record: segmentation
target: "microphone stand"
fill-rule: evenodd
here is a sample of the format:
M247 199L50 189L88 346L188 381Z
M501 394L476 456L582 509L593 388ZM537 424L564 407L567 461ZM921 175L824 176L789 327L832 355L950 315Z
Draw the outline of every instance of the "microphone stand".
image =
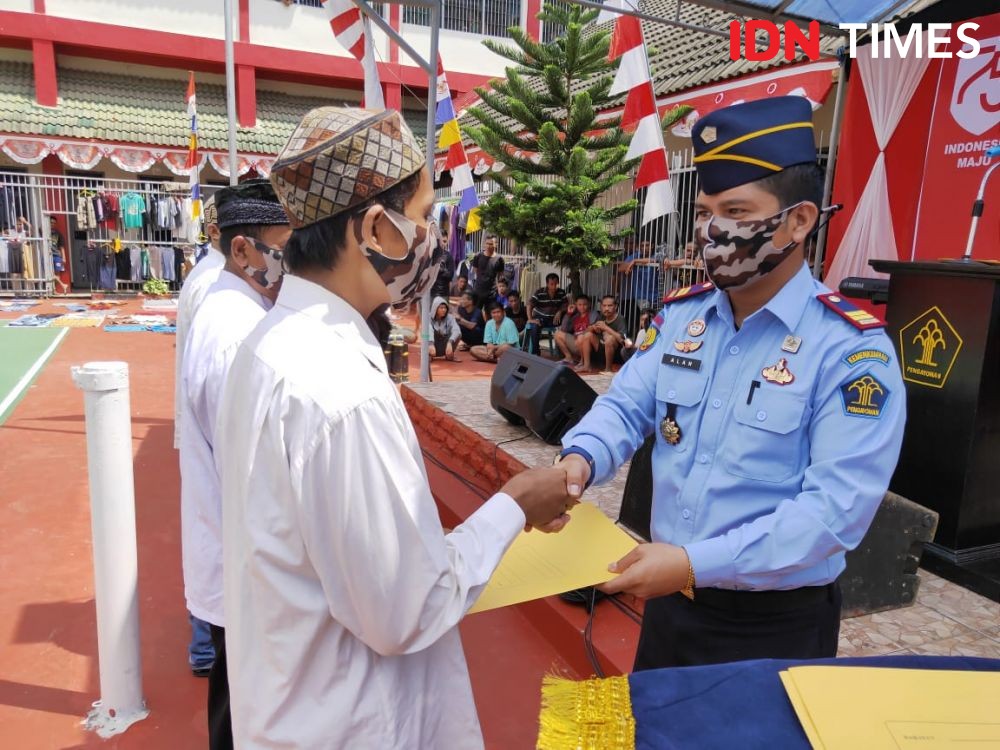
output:
M979 220L983 213L984 207L984 196L987 183L991 175L1000 165L1000 160L987 169L982 179L975 202L973 206L972 219L967 245L963 257L957 262L969 263L973 262L971 257L975 238L977 232ZM992 158L1000 155L1000 146L991 148L987 152L987 156Z

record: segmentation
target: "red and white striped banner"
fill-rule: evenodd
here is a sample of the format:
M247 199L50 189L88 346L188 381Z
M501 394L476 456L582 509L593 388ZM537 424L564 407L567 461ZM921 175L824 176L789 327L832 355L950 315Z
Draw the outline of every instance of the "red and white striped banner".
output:
M325 4L330 15L330 24L337 41L356 59L363 65L365 85L363 107L370 109L380 110L385 108L384 100L376 61L370 21L363 16L359 7L351 0L330 0Z
M621 124L622 128L633 132L626 159L641 158L633 185L634 191L647 187L642 219L642 225L674 211L674 196L670 182L664 140L640 20L632 16L620 15L615 23L609 54L609 60L621 59L610 93L611 95L627 93Z

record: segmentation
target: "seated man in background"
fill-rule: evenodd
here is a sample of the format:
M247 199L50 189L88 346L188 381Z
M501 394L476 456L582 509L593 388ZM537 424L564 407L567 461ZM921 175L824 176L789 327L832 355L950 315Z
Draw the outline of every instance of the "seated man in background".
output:
M545 328L554 328L560 325L566 312L567 294L559 285L559 276L555 273L549 273L546 277L546 286L539 289L527 300L528 327L529 353L540 354L540 340L541 330Z
M597 312L590 309L590 298L584 294L579 294L576 298L573 311L568 313L563 319L561 327L555 334L555 341L563 355L563 363L576 366L576 370L589 371L591 367L590 360L590 354L596 346L596 335L591 331L591 327L598 321L599 316ZM584 339L595 339L594 346L583 346ZM580 362L576 362L579 356Z
M513 321L519 334L525 330L528 322L528 314L522 302L519 290L511 290L508 296L508 303L504 309L505 315Z
M591 356L584 357L584 361L588 362L593 358L604 362L604 372L610 373L615 359L625 342L627 333L627 324L623 316L619 314L617 302L614 296L606 295L602 298L601 307L601 318L588 329L592 335L581 340L581 354L584 346L590 349Z
M491 319L486 323L484 333L484 344L472 347L471 353L474 358L481 361L495 363L503 353L509 349L517 347L519 340L517 329L513 321L505 316L503 308L494 302L490 309Z
M450 306L446 298L439 296L434 298L432 305L432 327L434 347L431 353L432 358L444 358L450 361L456 361L455 352L461 337L461 329L455 317L450 310Z
M510 288L510 284L506 277L500 277L496 283L496 292L494 301L503 308L506 308L509 302Z
M464 294L468 287L468 279L466 276L458 275L451 284L449 291L451 297L459 298Z
M471 347L483 344L485 321L482 310L476 305L474 296L471 291L466 290L462 295L459 303L456 308L456 320L461 330L461 341L459 345L459 351L466 351Z

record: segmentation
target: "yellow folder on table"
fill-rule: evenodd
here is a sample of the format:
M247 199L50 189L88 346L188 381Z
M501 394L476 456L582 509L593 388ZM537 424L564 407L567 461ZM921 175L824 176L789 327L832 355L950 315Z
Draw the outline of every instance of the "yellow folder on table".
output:
M781 671L780 676L799 719L813 748L817 750L928 750L967 748L1000 750L1000 672L904 669L845 666L803 666Z
M607 566L627 554L637 543L593 504L584 502L570 510L571 521L560 533L548 534L537 531L522 532L510 546L480 597L468 612L474 613L528 601L607 581L617 575L608 571Z

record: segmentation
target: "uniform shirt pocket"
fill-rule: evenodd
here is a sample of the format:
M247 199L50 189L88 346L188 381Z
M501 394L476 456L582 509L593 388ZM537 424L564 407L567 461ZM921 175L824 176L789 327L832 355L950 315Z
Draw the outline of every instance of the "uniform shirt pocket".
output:
M660 402L674 404L680 407L692 407L700 403L704 395L707 380L705 376L668 367L663 367L656 384L656 399Z
M663 367L656 386L657 412L655 427L659 457L668 458L668 465L676 469L672 457L679 457L687 452L688 448L695 443L702 411L701 404L706 390L708 378L698 373ZM666 443L662 437L661 426L671 404L676 406L674 417L681 431L681 441L675 445Z
M805 398L797 394L773 390L759 390L750 404L738 403L734 410L734 424L727 432L724 450L724 465L727 472L744 478L775 483L786 481L800 470L804 451L804 436L802 430L808 408Z

